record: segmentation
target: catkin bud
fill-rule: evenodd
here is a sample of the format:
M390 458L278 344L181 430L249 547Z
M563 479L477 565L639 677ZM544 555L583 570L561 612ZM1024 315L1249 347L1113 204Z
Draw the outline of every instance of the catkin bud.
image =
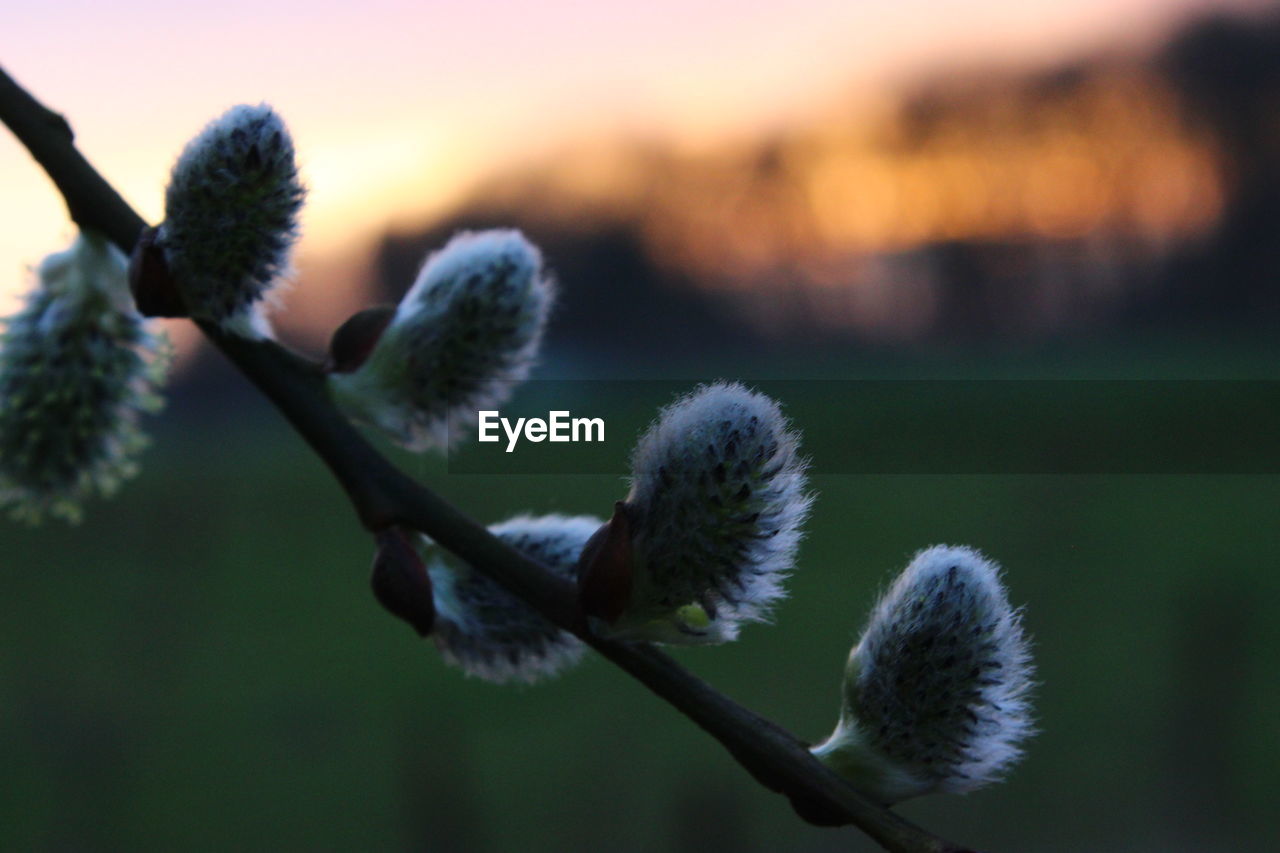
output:
M429 636L434 626L434 602L430 579L425 565L409 532L400 528L391 528L379 532L370 580L372 590L379 604L391 614L411 625L420 636Z
M385 430L398 442L412 450L447 446L475 424L479 410L495 407L508 397L514 385L529 374L553 299L553 286L542 270L541 254L516 230L493 230L456 235L442 250L430 256L366 360L354 371L329 376L335 395L354 418Z
M257 335L265 325L256 304L289 268L289 254L298 232L298 215L305 193L297 174L292 140L281 118L267 105L232 107L188 143L173 169L166 193L166 217L157 239L190 316L214 322L242 334Z
M124 256L98 236L82 234L69 250L46 257L37 270L38 285L27 297L24 309L7 320L0 347L0 504L9 507L13 516L36 523L47 514L75 522L81 515L80 503L92 494L108 495L137 470L135 458L147 442L137 426L139 413L158 410L161 401L155 390L168 361L163 339L150 335L129 299Z
M766 621L775 602L785 595L782 584L793 564L812 497L807 492L804 460L798 455L798 439L774 401L739 384L720 383L701 387L667 407L639 442L633 455L632 490L580 568L579 581L584 607L604 633L622 639L688 644L717 643L735 639L743 622ZM616 595L617 577L626 580L624 595Z
M920 552L874 608L869 622L846 667L840 723L829 739L812 750L816 756L865 792L886 804L932 792L964 793L998 780L1021 756L1021 744L1033 733L1029 697L1033 668L1019 613L1010 606L996 565L972 549L938 545Z
M434 634L438 648L447 662L492 683L514 681L529 683L557 674L579 661L586 647L573 635L556 627L490 578L467 566L457 567L438 559L427 561L434 594L436 618ZM490 527L490 532L526 556L538 561L562 577L569 578L585 543L601 522L594 517L550 515L539 517L520 516Z

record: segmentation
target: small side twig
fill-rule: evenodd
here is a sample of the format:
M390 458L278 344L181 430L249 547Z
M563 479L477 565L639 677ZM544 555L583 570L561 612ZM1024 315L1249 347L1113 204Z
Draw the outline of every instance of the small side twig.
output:
M653 647L618 643L598 638L587 629L572 587L496 538L478 523L395 467L366 440L334 406L328 394L320 367L269 341L252 341L225 333L215 326L201 324L202 331L284 415L342 485L363 525L374 532L396 525L421 531L504 586L557 625L571 631L717 739L761 784L790 798L802 816L817 824L853 824L893 853L966 853L964 848L932 834L866 798L811 756L805 744L782 728L739 705ZM0 69L0 121L4 122L49 175L78 225L103 234L128 255L147 224L75 148L70 127L61 116L44 107Z

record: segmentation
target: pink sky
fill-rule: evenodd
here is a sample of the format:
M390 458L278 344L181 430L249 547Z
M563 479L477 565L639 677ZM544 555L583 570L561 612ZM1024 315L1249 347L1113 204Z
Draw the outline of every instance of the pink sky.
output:
M450 203L484 172L578 135L630 129L696 143L738 130L784 120L858 86L871 94L896 78L962 61L1047 61L1094 46L1150 38L1191 9L1253 5L1246 0L1226 4L1192 0L791 0L647 0L643 3L573 0L294 2L232 0L201 6L155 0L16 0L5 9L0 64L41 99L70 118L84 152L148 219L159 219L166 173L185 140L232 103L270 101L290 122L311 196L304 224L303 260L353 254L390 224L418 220ZM0 315L12 312L26 281L25 268L62 245L72 232L51 188L11 137L0 136Z

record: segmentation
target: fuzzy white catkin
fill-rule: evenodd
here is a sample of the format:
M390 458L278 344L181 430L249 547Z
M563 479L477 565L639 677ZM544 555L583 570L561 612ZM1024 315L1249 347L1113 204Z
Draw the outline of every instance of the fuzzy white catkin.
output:
M634 569L630 600L622 617L607 630L622 638L684 644L718 643L735 639L743 623L767 620L775 603L786 594L782 584L792 568L811 501L797 439L776 402L735 382L704 385L667 407L639 441L633 455L632 487L626 502L631 518Z
M37 283L20 312L8 319L0 343L0 503L16 517L36 523L47 515L73 521L80 519L82 500L94 495L108 495L137 470L136 457L147 441L138 427L139 413L158 410L161 402L156 390L168 361L166 341L147 332L129 297L124 256L98 236L81 235L69 250L46 257L37 270Z
M534 682L557 674L580 661L586 647L571 634L556 627L494 581L469 567L445 562L442 555L427 562L435 602L436 622L433 635L444 660L472 675L491 682ZM569 580L584 545L601 524L601 519L585 516L548 515L539 517L519 516L489 527L491 533L529 558L539 561L554 573Z
M447 447L475 425L479 410L492 409L508 398L515 384L527 378L537 353L554 296L554 287L543 269L541 253L516 229L458 233L444 248L430 256L367 360L356 371L329 377L337 399L355 419L381 428L400 444L414 451Z
M306 193L297 174L293 142L283 121L268 104L233 106L188 143L173 169L165 198L166 216L157 239L191 317L215 322L241 334L258 335L265 326L257 304L288 271L290 251L298 235L298 215Z
M868 624L847 665L841 721L829 740L813 750L818 757L876 798L888 803L932 792L964 793L998 780L1022 756L1021 744L1034 733L1030 704L1033 670L1029 647L1018 613L1010 605L996 565L968 547L937 546L920 551L875 607Z

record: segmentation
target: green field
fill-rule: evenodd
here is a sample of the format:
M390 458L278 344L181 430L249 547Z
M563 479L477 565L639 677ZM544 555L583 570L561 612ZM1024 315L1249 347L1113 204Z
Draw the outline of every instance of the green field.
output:
M180 410L167 417L141 475L113 502L92 504L81 527L0 528L4 564L0 635L0 850L77 850L779 851L876 849L855 830L819 830L798 822L785 801L756 786L717 745L621 673L598 660L538 688L498 688L446 670L432 647L378 609L366 586L371 547L324 470L264 405L256 404L202 424ZM1007 783L969 796L925 798L900 809L942 835L991 851L1273 850L1279 840L1271 817L1280 753L1280 533L1280 476L865 476L824 474L796 576L773 626L754 626L733 646L679 651L679 659L732 696L811 740L834 724L841 665L875 594L918 548L939 542L973 544L1001 562L1036 646L1040 734ZM495 521L519 511L605 514L624 484L610 475L508 477L448 474L439 459L413 462L414 472L480 519ZM1249 361L1241 375L1272 375ZM1226 375L1215 363L1198 375Z

